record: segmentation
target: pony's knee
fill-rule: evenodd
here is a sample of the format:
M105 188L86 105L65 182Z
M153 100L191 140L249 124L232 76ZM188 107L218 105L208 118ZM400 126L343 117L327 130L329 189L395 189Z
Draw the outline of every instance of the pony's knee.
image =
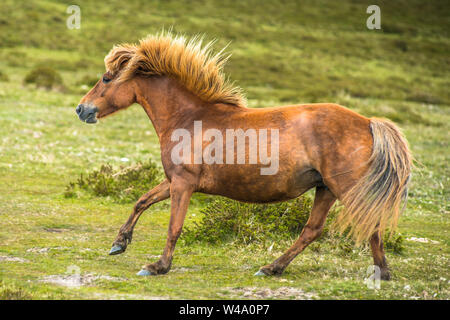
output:
M308 243L313 241L320 237L323 231L323 226L318 227L314 226L310 226L306 225L304 231L303 237Z
M139 200L135 205L134 209L136 213L137 212L143 210L147 209L146 208L147 202L146 200Z

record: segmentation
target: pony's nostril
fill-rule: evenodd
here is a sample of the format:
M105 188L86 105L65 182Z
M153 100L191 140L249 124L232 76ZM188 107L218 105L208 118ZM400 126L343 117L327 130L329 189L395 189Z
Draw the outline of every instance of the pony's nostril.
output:
M98 111L98 109L99 108L88 105L86 106L82 104L81 104L76 107L76 112L80 120L87 123L96 123L97 121L96 116L95 116Z
M76 107L76 111L77 115L80 115L82 113L84 108L83 105L79 104L81 105L79 105Z

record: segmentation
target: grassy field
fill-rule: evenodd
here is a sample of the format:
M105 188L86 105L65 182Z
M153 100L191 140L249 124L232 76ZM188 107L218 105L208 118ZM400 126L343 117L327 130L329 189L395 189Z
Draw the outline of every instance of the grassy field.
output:
M0 16L0 229L0 299L242 299L257 298L280 299L312 298L317 299L450 299L449 143L450 99L450 49L448 7L442 1L381 1L382 30L367 30L367 1L283 1L279 3L266 1L126 1L109 1L107 5L92 1L79 1L82 17L80 30L66 29L66 1L29 1L19 4L12 0L4 0L0 7L9 14ZM86 195L74 198L63 197L66 186L80 175L107 163L117 166L152 159L159 163L159 144L154 131L142 108L136 105L94 126L84 125L76 116L74 110L80 99L103 70L103 57L116 42L130 42L169 26L188 35L206 33L206 39L218 38L216 49L232 40L228 50L234 53L225 71L246 91L250 107L325 101L339 103L365 115L389 117L403 128L417 162L413 177L409 202L398 229L405 240L403 254L386 253L394 280L382 283L379 290L369 289L364 282L367 268L373 262L368 248L353 248L340 245L338 239L329 237L313 244L294 260L281 277L253 277L254 272L280 255L295 240L245 246L231 243L186 245L182 240L178 243L171 272L164 276L142 278L134 275L142 265L157 260L165 243L169 213L169 201L155 205L143 215L134 232L133 242L124 254L117 256L106 255L118 231L134 205ZM22 83L33 67L49 65L63 77L63 87L47 90ZM192 201L186 220L187 227L200 218L205 202L199 197ZM61 283L74 268L80 271L84 284L79 287L67 287Z

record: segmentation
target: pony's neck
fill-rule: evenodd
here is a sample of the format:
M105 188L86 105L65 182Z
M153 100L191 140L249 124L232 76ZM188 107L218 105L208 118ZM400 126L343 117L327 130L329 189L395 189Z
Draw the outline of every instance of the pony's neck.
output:
M141 78L136 78L136 102L142 106L152 122L160 139L166 133L170 134L174 128L181 128L186 124L193 121L193 119L199 118L206 108L211 107L210 104L206 103L190 92L181 85L174 79L164 76L159 77Z
M140 77L135 79L137 85L135 90L136 98L136 102L143 107L152 122L160 141L162 136L170 136L173 130L179 128L187 128L193 125L193 121L202 119L209 114L214 113L223 115L228 113L232 113L248 108L225 104L217 104L205 102L189 91L176 80L166 76L158 77Z

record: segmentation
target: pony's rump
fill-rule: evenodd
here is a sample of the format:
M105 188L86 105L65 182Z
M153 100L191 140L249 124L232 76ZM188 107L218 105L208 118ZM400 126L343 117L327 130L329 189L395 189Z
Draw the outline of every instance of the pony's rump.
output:
M406 203L409 179L411 173L412 161L407 141L396 125L386 119L370 118L370 127L373 138L373 151L368 163L368 169L364 176L348 191L344 195L342 201L345 207L338 215L334 225L341 233L349 228L349 234L357 244L369 239L374 233L379 232L381 240L385 229L395 230L401 213Z

